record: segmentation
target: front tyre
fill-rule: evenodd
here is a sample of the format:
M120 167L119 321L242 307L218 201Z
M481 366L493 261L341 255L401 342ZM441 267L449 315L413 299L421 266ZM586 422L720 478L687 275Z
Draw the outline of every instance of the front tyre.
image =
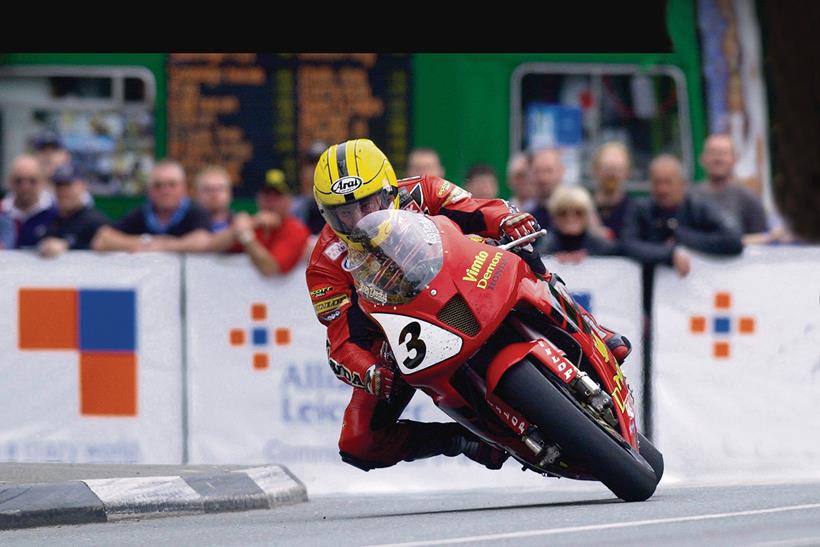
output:
M617 496L626 501L644 501L653 495L659 479L651 466L638 455L622 446L592 420L556 386L537 369L538 365L526 359L512 367L505 373L495 392L507 403L521 413L560 446L562 452L571 458L583 461L590 471Z
M662 453L642 434L638 432L638 438L639 452L644 459L649 463L655 472L658 482L661 480L664 470L664 462Z

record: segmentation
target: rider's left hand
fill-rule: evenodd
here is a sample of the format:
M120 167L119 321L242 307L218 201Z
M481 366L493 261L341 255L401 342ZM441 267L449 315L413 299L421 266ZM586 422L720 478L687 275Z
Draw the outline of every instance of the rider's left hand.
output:
M506 236L513 240L517 239L536 232L541 229L535 218L530 213L520 212L509 215L503 219L500 225L500 232L502 236Z
M372 395L382 399L389 399L392 392L394 381L394 373L390 368L379 364L374 364L369 367L365 373L364 384L365 390Z

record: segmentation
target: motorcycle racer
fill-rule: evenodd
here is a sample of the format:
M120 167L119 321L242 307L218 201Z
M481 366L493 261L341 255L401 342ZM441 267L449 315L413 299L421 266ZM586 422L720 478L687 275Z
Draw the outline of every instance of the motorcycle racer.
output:
M419 176L398 180L387 156L369 139L355 139L330 146L319 159L314 173L314 197L326 222L310 258L306 274L307 285L317 318L327 329L327 348L329 363L336 377L355 388L344 415L339 442L341 459L365 471L438 455L453 456L463 454L491 469L500 469L508 454L489 445L457 423L424 423L398 419L416 391L395 375L390 364L392 357L381 332L358 307L353 279L346 267L348 249L362 250L353 233L356 223L367 214L382 209L399 208L430 215L443 215L456 223L464 233L493 238L518 238L541 229L531 214L519 211L502 199L475 199L466 191L446 180L433 176ZM584 317L601 335L620 362L629 354L630 347L627 339L599 326L588 313ZM550 278L536 252L522 254L537 275Z

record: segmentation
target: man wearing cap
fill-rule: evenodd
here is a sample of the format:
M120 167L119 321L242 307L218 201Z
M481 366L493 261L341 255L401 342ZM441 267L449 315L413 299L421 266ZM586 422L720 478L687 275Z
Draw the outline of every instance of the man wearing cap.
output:
M241 250L245 252L262 275L267 276L290 272L304 254L310 233L304 223L290 213L291 207L291 191L286 183L283 171L271 168L267 173L263 184L258 191L256 198L258 213L252 217L248 213L240 212L235 215L230 229L215 234L211 251Z
M212 237L209 231L210 222L208 212L188 197L184 167L178 162L168 158L157 163L152 170L148 191L148 198L143 205L133 210L112 227L104 226L99 229L92 243L92 249L100 251L147 251L202 252L210 250Z
M315 166L328 144L322 141L314 141L303 156L300 167L300 193L292 199L291 212L309 228L311 234L319 234L324 226L325 221L320 212L313 196L313 178Z
M109 219L84 201L87 189L87 185L81 173L73 164L69 163L57 167L51 179L55 187L56 203L58 215L47 228L46 235L38 244L38 251L42 256L51 257L59 255L68 250L87 250L91 248L91 242L100 227L109 223Z
M9 192L0 203L0 210L11 218L15 225L15 248L32 248L44 237L47 227L57 216L57 212L52 195L46 189L47 180L44 175L40 164L35 156L28 154L24 154L19 156L13 161L8 180L8 187Z

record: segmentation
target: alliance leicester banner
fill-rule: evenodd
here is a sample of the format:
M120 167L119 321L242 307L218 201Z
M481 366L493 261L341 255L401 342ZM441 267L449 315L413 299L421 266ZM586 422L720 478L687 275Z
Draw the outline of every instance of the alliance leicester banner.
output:
M0 412L0 461L90 463L180 463L182 456L181 339L180 300L180 262L178 256L154 254L103 256L88 252L73 252L55 259L42 259L33 253L6 251L0 253L0 306L6 318L0 333L0 398L3 402Z
M664 453L669 477L696 479L766 478L820 476L820 414L817 410L817 398L820 393L820 248L747 248L741 259L723 260L695 257L690 275L683 280L667 268L660 269L656 278L654 313L655 337L653 365L656 444Z

